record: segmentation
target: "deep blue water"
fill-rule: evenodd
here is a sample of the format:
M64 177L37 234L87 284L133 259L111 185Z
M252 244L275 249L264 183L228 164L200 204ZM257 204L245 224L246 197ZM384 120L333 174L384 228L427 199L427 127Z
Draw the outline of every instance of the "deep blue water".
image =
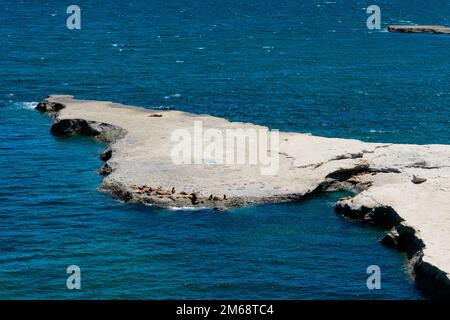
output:
M215 1L74 1L82 8L82 30L72 31L65 27L67 1L10 1L0 0L0 168L0 298L344 298L421 299L408 274L405 255L376 244L384 232L341 219L333 213L333 204L340 194L331 194L299 203L241 208L224 212L206 211L171 211L122 204L97 190L102 178L95 173L101 163L97 157L105 146L84 138L56 139L49 134L50 119L29 108L50 93L72 94L79 98L110 100L152 108L175 109L212 114L234 120L255 122L278 129L381 142L414 143L450 143L450 36L406 35L367 31L365 26L367 1L227 1L220 4ZM376 2L382 8L382 24L433 24L450 25L450 5L449 1L385 0ZM70 291L65 288L65 268L71 264L80 265L82 272L82 291ZM369 291L366 287L366 267L376 263L382 268L382 291Z

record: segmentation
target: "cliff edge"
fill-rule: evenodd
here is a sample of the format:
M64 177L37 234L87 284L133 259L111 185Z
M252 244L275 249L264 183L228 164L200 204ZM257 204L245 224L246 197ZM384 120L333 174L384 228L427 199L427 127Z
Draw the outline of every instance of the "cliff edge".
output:
M271 132L268 128L248 123L234 122L207 115L199 115L178 111L158 111L101 101L77 100L70 96L50 96L39 104L36 109L51 114L53 118L52 133L58 136L77 134L94 137L108 144L108 149L100 156L105 163L100 171L104 178L101 188L110 192L115 197L127 202L165 207L224 208L251 204L283 202L299 200L319 192L342 189L354 191L355 196L341 199L336 206L336 211L341 215L383 227L388 231L381 243L406 251L413 266L417 284L429 296L450 299L450 145L406 145L382 143L367 143L356 140L318 137L308 134L280 132L276 146L265 147L270 155L276 155L277 167L275 174L262 174L260 166L249 163L218 163L213 161L198 163L174 163L173 151L176 146L173 135L178 129L185 135L195 135L195 124L202 123L202 130L212 129L216 133L248 129ZM249 144L255 143L249 135ZM236 145L236 151L244 146Z

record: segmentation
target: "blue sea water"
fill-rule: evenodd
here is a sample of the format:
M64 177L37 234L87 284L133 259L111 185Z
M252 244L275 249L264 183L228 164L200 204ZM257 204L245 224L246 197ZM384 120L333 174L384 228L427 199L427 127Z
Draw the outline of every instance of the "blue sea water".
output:
M12 1L0 0L0 136L0 298L60 299L143 298L227 298L346 299L350 298L403 299L422 299L409 274L405 255L377 244L384 231L345 220L335 215L332 205L341 194L328 194L298 203L249 207L224 211L172 211L124 204L97 190L101 180L96 171L101 165L98 155L105 146L85 138L56 138L49 135L50 119L32 110L33 104L49 94L71 94L79 98L108 100L160 109L177 109L263 124L277 129L380 142L413 143L450 143L450 37L437 35L409 35L367 30L365 8L373 3L366 1L223 1L75 1L82 9L82 30L66 29L67 1ZM376 3L381 7L383 27L389 24L431 24L450 25L450 5L449 1L383 0ZM66 288L66 267L73 264L80 266L82 273L82 290L72 292ZM366 268L374 263L382 269L382 290L371 291L366 288Z

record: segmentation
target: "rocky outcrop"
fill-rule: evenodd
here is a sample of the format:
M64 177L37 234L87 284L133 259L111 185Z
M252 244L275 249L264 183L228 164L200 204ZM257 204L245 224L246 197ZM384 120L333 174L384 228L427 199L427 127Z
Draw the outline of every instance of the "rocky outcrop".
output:
M126 106L110 102L77 100L70 96L50 96L39 105L39 110L48 112L53 115L52 133L56 135L80 134L93 137L107 143L109 148L100 156L105 163L99 172L105 176L101 188L108 191L115 197L127 202L171 208L211 208L220 209L251 204L295 201L311 197L320 192L345 189L354 192L356 196L340 200L336 207L337 212L344 216L382 227L389 231L381 243L406 251L413 266L418 285L433 297L449 297L448 284L450 268L450 145L403 145L379 143L367 143L356 140L318 137L308 134L280 132L276 150L262 150L278 156L278 170L272 175L262 175L260 166L248 163L224 164L215 162L208 158L206 162L194 164L173 163L172 152L176 143L171 135L178 130L183 130L183 135L194 135L194 123L201 121L205 129L213 129L220 133L233 129L259 129L269 131L268 128L248 123L238 123L206 115L198 115L177 111L155 111L137 107ZM245 151L246 146L236 145L234 151ZM250 137L249 144L259 143Z
M81 119L56 119L50 130L53 135L58 136L66 136L72 134L76 134L90 137L94 137L102 142L111 143L118 140L122 138L126 135L126 131L118 127L108 124L92 121L88 121Z
M126 136L126 131L122 128L109 124L101 122L82 119L77 119L73 118L67 119L62 119L58 117L60 111L66 107L65 105L59 102L53 101L51 95L38 104L35 109L41 112L50 114L54 120L50 130L53 135L58 136L65 136L73 134L77 134L79 135L93 137L105 143L112 143ZM71 99L71 96L62 96L53 96L62 99L67 98ZM107 157L109 152L113 152L108 148L104 155L101 157Z
M355 203L352 198L341 198L336 206L336 212L339 214L351 219L357 219L363 222L375 225L383 228L389 230L380 242L387 247L405 251L412 266L417 285L428 297L439 299L448 299L450 296L450 280L447 274L438 268L423 260L424 255L424 251L426 247L419 233L398 215L393 208L377 204L372 207L368 207L357 202Z
M60 103L52 101L48 99L45 99L39 103L38 104L35 109L41 112L46 113L55 113L63 109L64 107L64 105Z
M108 147L104 152L102 152L101 156L100 154L100 158L101 160L106 162L107 161L110 159L111 159L112 155L112 149Z
M399 25L392 25L387 27L388 32L409 33L417 33L438 34L450 34L450 28L442 26L425 26L421 25L413 26L407 25L409 26Z

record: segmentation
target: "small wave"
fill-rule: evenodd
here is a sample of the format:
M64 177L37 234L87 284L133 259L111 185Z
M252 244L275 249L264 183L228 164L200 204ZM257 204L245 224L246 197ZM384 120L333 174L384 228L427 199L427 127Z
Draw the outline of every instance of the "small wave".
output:
M184 206L182 207L169 207L168 209L172 211L197 211L205 210L209 209L206 207L194 207Z
M337 207L336 206L336 202L334 201L335 202L331 201L327 201L326 203L326 207L333 208Z
M382 130L378 130L372 129L371 128L370 133L387 133L387 131Z
M161 106L152 107L151 109L166 110L173 109L176 107L172 106L168 106L160 105Z
M17 105L17 106L23 109L25 109L34 110L36 107L38 103L39 102L20 102L15 104Z
M176 98L180 98L181 96L181 94L177 93L169 95L168 95L164 97L165 99Z

